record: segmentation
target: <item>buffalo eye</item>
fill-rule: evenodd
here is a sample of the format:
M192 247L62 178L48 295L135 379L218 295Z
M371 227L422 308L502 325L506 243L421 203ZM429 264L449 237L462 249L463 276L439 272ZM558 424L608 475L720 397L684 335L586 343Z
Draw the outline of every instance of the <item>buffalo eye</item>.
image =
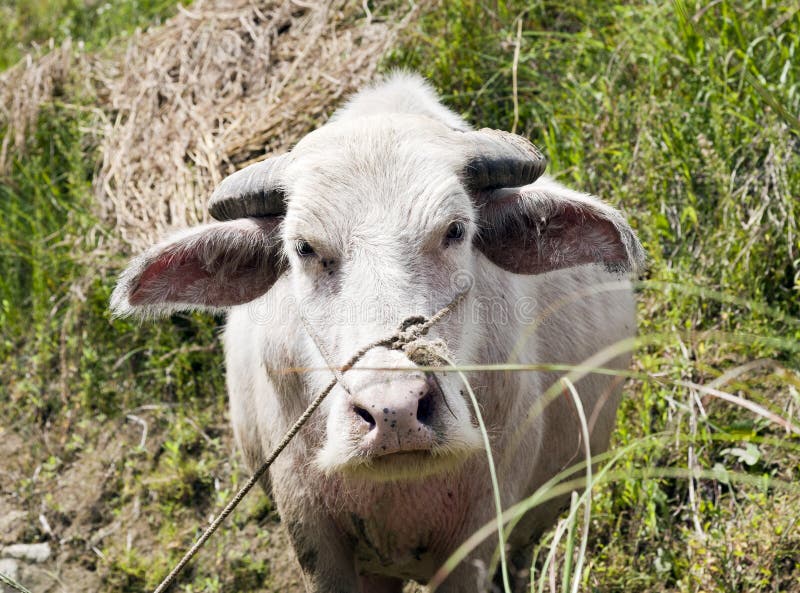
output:
M455 221L450 224L445 235L445 245L448 245L459 242L464 238L466 231L464 223L460 221Z
M314 249L308 241L302 239L298 239L295 243L295 249L299 257L309 257L315 254Z

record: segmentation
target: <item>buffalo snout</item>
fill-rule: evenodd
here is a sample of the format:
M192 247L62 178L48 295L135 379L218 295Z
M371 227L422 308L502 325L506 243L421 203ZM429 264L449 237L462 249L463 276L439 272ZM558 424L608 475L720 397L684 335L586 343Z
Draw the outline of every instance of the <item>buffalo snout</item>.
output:
M362 383L351 399L351 420L361 437L360 447L362 456L378 457L401 452L430 450L437 441L437 419L443 404L444 396L434 375L430 373L404 373L388 372L376 379Z

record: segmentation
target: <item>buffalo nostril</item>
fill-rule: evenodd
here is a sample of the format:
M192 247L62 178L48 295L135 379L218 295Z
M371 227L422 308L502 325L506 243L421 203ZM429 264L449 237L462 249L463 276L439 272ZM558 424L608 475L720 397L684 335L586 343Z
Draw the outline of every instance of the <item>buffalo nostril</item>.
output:
M376 423L374 417L365 409L358 406L353 406L353 411L366 422L369 424L370 429L374 428Z
M421 424L428 424L433 415L434 409L434 399L433 395L430 391L418 401L418 405L416 417Z

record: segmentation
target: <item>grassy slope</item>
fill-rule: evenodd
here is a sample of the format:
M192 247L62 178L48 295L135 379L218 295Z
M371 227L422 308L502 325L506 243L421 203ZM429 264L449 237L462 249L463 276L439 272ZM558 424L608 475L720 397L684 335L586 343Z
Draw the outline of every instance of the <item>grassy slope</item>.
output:
M798 305L800 159L797 136L780 111L798 114L798 70L790 66L800 44L800 17L786 4L763 10L759 2L720 2L703 12L695 5L593 3L586 1L540 5L447 2L427 16L386 65L412 65L432 77L452 105L482 125L509 129L515 120L512 81L513 53L518 40L518 128L546 150L553 174L626 208L652 256L649 275L641 290L641 334L654 338L637 351L637 370L660 379L630 382L616 440L621 446L663 432L669 436L652 446L639 445L620 464L629 477L602 487L596 499L585 582L599 591L722 590L800 590L800 538L793 520L800 515L800 499L780 485L797 483L798 442L746 411L703 398L707 419L676 379L707 383L744 361L767 358L797 369ZM103 590L136 590L153 585L205 517L223 501L239 472L230 453L215 320L178 315L169 322L141 327L108 319L105 309L113 278L87 270L79 254L98 248L109 229L98 229L87 211L95 156L82 111L58 103L44 110L26 153L0 183L0 374L0 405L6 427L26 440L5 471L1 492L30 514L30 526L15 538L30 542L51 537L35 518L43 511L57 537L62 558L95 572ZM259 590L259 581L272 582L262 553L251 553L267 537L256 527L275 520L264 505L252 500L188 575L183 591ZM800 404L792 377L757 368L722 386L782 413ZM695 480L693 504L685 478L640 479L634 473L649 466L686 468L690 442L699 466L716 472L717 480ZM4 61L15 59L11 42L40 39L62 27L55 11L30 19L23 34L4 32ZM91 532L135 513L147 524L127 545L124 533L93 540ZM131 19L121 10L90 40L97 48L113 35L130 29ZM94 457L105 479L72 502L68 492L97 477L73 474ZM145 447L119 450L119 440L136 444L142 431L129 414L149 423ZM165 3L153 3L141 22L160 18ZM66 96L66 104L90 103L93 98ZM78 3L67 3L79 14L96 14ZM737 483L755 477L755 487Z
M800 180L800 70L795 57L800 47L800 17L794 3L726 2L712 3L578 2L444 2L391 61L423 70L447 96L451 104L480 124L509 130L513 125L546 151L552 175L620 205L630 215L648 251L651 265L640 292L640 332L643 338L635 364L649 379L630 382L618 421L617 446L664 434L654 445L639 444L620 464L623 477L602 487L595 502L584 586L601 591L709 591L800 590L800 499L797 495L798 440L752 414L675 385L675 379L708 384L739 364L764 358L797 371L800 346L800 243L798 239ZM797 377L757 368L723 384L725 389L751 399L787 417L800 403ZM720 479L690 481L675 478L643 479L633 475L643 468L685 468L692 454L692 467L714 471ZM746 487L736 482L756 477L757 486Z

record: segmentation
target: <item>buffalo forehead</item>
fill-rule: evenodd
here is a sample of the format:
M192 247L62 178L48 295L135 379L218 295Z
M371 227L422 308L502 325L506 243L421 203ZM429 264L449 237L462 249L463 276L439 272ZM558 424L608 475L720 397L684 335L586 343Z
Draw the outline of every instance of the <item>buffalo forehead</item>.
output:
M457 176L463 159L452 137L453 132L430 120L413 116L381 116L332 123L310 134L296 146L286 177L289 201L288 225L335 227L338 233L347 229L392 227L401 232L405 228L413 235L448 217L471 217L473 208Z

